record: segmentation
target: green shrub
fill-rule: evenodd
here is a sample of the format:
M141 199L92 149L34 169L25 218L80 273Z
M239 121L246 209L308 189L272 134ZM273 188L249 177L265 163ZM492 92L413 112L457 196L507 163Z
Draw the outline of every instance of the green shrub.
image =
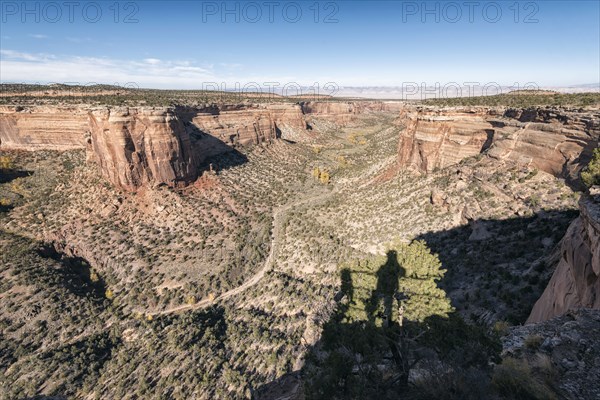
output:
M492 379L492 384L497 392L507 398L515 400L548 400L557 399L556 394L549 385L541 381L532 374L532 370L529 364L526 360L520 360L512 358L505 358L501 364L495 368Z
M588 187L596 185L600 185L600 148L596 148L593 153L593 157L589 164L587 165L581 173L581 179L584 184Z
M537 349L542 343L544 338L540 335L534 334L535 335L530 335L525 338L525 346L530 349Z

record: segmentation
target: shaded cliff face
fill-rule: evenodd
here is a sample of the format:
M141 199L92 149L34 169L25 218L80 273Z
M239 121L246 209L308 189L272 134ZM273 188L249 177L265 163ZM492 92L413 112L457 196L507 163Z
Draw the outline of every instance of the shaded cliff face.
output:
M580 308L600 308L600 206L599 199L584 197L580 202L580 216L572 222L560 245L560 258L553 275L543 294L536 303L527 321L529 323L544 321L563 314L569 310Z
M0 107L0 142L2 148L33 151L43 149L58 150L87 149L88 159L98 163L103 175L116 186L129 191L133 191L147 184L164 183L171 186L186 185L197 178L199 165L209 157L231 151L234 146L242 146L270 141L278 137L282 130L290 129L305 130L306 124L300 106L295 104L272 104L268 105L236 105L208 106L200 108L162 108L140 107L92 108L84 106L76 107Z
M468 109L419 109L408 112L399 118L398 123L407 127L401 133L398 151L398 162L401 167L407 167L427 172L455 164L468 157L474 156L488 149L488 155L499 160L506 160L544 171L553 175L575 180L580 169L590 159L592 150L596 147L600 133L600 115L591 113L561 112L550 110L527 110L472 108Z
M496 127L494 143L488 154L500 160L512 160L525 165L530 166L570 181L575 181L582 166L587 164L591 157L593 149L597 146L600 133L600 114L590 114L574 112L567 112L561 113L550 110L509 110L504 113L503 118L491 121Z
M193 124L201 131L208 133L226 143L232 145L243 145L256 144L277 138L282 128L305 129L306 125L301 108L297 105L260 105L253 107L246 107L226 106L216 109L199 110L192 119Z

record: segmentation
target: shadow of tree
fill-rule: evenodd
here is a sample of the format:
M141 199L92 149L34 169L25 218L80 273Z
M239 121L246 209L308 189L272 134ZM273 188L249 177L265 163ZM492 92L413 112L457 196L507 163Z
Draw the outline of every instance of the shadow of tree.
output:
M393 248L383 257L361 260L340 269L340 290L335 297L336 309L323 327L320 340L308 349L304 365L301 370L289 374L258 389L255 394L256 399L296 398L317 399L490 399L505 398L495 391L491 378L494 364L499 362L501 347L498 335L491 326L494 321L505 319L512 323L522 323L546 285L558 256L561 239L578 212L572 209L540 210L531 216L494 220L477 220L453 229L423 234L413 242L423 244L419 251L407 252L407 247ZM439 302L446 295L452 298L453 305L459 310L445 313ZM290 380L303 389L290 392ZM441 275L434 272L443 264L446 269ZM436 260L427 257L430 248ZM421 312L414 311L420 305L425 305ZM476 308L479 314L469 318ZM423 290L426 281L431 285Z
M420 392L408 383L415 366L422 379L428 379L432 370L450 363L456 368L477 368L485 371L491 359L497 360L499 345L479 327L472 327L463 322L458 315L452 313L448 301L436 285L437 278L442 275L437 257L429 252L423 241L409 245L400 245L398 250L390 249L385 256L360 261L340 269L340 292L336 295L337 307L330 319L324 326L320 340L308 350L304 367L298 372L289 374L258 389L254 394L255 399L299 398L314 399L383 399L418 398ZM463 356L464 350L470 347L476 357ZM303 387L290 395L286 387ZM453 337L446 341L448 335Z
M386 262L380 266L376 274L377 280L376 288L372 292L371 297L368 301L366 309L370 323L375 323L376 317L383 319L384 326L388 326L392 318L392 306L395 299L398 300L401 295L399 292L399 279L405 276L406 270L399 265L396 250L389 250L386 255ZM378 312L381 304L383 304L383 308L382 312Z
M0 184L7 183L12 181L18 178L27 177L33 175L33 172L29 171L15 170L4 170L0 169Z
M78 296L87 298L101 303L105 301L105 295L107 287L103 279L92 270L90 264L84 259L80 257L71 257L58 251L51 245L46 244L41 246L37 251L38 255L44 258L49 258L57 262L59 266L54 272L55 283L64 287L72 293Z

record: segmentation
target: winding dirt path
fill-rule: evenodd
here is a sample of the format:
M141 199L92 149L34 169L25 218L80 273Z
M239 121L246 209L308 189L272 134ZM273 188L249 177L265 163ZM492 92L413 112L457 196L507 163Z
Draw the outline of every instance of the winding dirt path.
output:
M147 313L145 314L154 316L170 314L188 310L194 310L206 308L220 301L225 300L239 294L251 287L255 286L274 265L274 261L282 234L281 230L283 217L287 211L302 204L318 201L333 195L336 191L335 189L324 193L320 193L277 207L273 213L272 232L272 236L270 250L262 268L249 279L239 286L223 293L213 299L205 299L193 304L186 304L166 309L158 312Z

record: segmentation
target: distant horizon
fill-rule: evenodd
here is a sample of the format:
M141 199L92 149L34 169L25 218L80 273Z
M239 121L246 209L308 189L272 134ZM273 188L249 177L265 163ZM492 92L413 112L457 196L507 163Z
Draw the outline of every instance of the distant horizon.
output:
M240 85L234 88L223 86L224 90L216 87L187 89L140 87L131 82L125 85L116 85L108 83L89 82L85 84L53 82L0 82L0 85L42 86L47 87L58 85L70 87L83 87L106 86L127 90L187 91L191 92L198 91L239 94L259 94L288 97L312 97L359 98L379 100L421 100L439 98L477 97L511 93L517 91L548 91L565 94L600 93L600 82L596 83L575 84L566 86L530 86L497 85L493 83L486 83L487 86L475 85L471 82L468 86L452 83L441 85L421 86L424 83L406 82L405 86L317 86L317 90L312 86L304 86L290 85L287 90L282 85L276 85L272 82L267 86L253 84L246 87Z

